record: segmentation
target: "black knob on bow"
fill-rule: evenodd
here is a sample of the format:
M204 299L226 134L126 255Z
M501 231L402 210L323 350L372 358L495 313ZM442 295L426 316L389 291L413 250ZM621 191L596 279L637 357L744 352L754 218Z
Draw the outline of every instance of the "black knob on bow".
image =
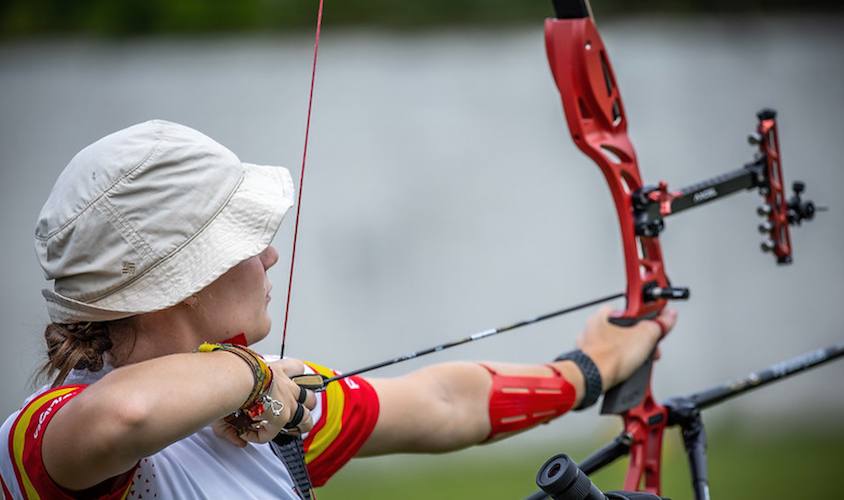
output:
M813 219L817 211L826 211L827 207L817 207L812 200L803 200L802 195L805 191L806 187L804 182L800 181L795 181L792 186L793 194L788 202L788 223L794 225L799 225L804 220L808 221Z
M642 291L646 301L652 301L661 299L674 300L687 300L690 296L690 290L686 287L674 287L672 286L662 287L654 285L647 287Z

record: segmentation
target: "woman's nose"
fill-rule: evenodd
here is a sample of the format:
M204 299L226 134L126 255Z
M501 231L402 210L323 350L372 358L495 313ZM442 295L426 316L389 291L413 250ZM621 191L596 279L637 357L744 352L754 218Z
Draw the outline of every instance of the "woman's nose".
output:
M266 271L278 262L279 256L278 251L271 244L260 255L260 259Z

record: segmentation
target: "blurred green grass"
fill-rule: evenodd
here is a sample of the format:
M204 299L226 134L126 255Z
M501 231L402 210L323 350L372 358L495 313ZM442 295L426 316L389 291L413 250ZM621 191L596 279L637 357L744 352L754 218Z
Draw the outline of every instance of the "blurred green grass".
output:
M597 446L582 442L556 449L552 444L545 450L525 450L509 454L498 445L452 455L430 456L403 456L352 461L324 487L317 491L319 500L440 499L522 499L535 489L534 478L538 467L552 454L565 451L575 459L581 459ZM710 485L714 498L745 499L797 498L790 495L799 493L799 498L835 498L836 480L844 470L844 427L819 430L772 431L768 436L758 432L749 435L724 428L709 435ZM666 433L666 445L663 456L663 493L675 500L692 499L685 453L678 433L673 430ZM621 460L591 478L604 490L619 489L626 469L626 460Z
M0 3L0 38L50 34L79 34L115 36L158 34L188 34L230 32L288 32L299 29L312 30L317 0L120 0L6 0ZM345 0L341 2L326 2L326 22L333 26L372 26L405 29L445 26L498 26L524 23L541 24L543 18L552 15L551 0L536 0L516 2L509 0L427 0L420 2L398 2L391 0ZM596 13L600 18L631 13L731 15L737 13L766 12L842 11L842 3L817 0L651 0L644 2L632 2L621 0L593 0Z

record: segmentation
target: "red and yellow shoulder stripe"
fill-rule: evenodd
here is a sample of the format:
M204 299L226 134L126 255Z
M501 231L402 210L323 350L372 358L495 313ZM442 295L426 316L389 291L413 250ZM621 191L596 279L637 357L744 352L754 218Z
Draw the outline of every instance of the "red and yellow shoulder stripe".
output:
M306 460L311 478L315 486L321 486L356 454L371 434L377 422L379 407L377 394L370 384L360 377L350 377L337 382L327 385L325 391L320 394L322 411L320 418L305 440ZM337 373L333 370L313 363L305 363L316 372L327 377L332 377Z
M9 454L11 458L17 482L17 488L23 498L29 500L45 498L54 499L70 499L75 498L74 492L65 489L56 484L49 476L44 466L41 454L44 432L55 414L66 404L85 389L86 385L71 385L50 389L32 398L19 413L11 427L8 438ZM98 498L114 500L127 498L131 485L131 475L125 480L115 481L115 485ZM4 495L8 498L13 498L5 482L3 486Z
M10 430L9 439L9 451L19 488L24 498L31 499L37 499L44 495L55 493L50 486L57 487L47 475L41 459L41 445L45 428L56 412L82 390L85 386L73 385L51 389L33 398L20 412Z

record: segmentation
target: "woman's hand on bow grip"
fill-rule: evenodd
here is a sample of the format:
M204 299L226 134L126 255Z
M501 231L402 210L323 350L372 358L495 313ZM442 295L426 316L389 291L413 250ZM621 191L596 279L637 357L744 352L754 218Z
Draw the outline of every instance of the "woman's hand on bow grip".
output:
M580 335L577 342L578 347L593 359L601 374L605 391L630 377L637 368L641 366L654 351L659 340L673 328L677 318L676 310L664 309L655 320L643 320L630 327L621 327L608 322L613 312L606 306L588 319L586 328Z
M216 435L227 440L238 447L245 447L250 442L261 444L271 441L279 432L296 435L310 431L314 424L311 413L316 404L316 396L313 391L302 389L292 381L291 377L304 374L304 365L300 360L285 359L267 363L273 372L273 385L269 394L272 399L281 403L281 409L278 415L274 415L270 404L266 404L266 410L255 427L238 436L236 429L221 419L213 423L213 428ZM304 414L300 423L293 429L284 429L294 416L299 405L299 400L301 391L305 391Z

